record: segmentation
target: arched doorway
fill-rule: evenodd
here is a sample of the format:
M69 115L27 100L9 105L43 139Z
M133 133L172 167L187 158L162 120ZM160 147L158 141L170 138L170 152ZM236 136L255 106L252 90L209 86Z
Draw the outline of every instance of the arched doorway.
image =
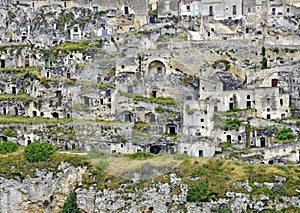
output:
M148 75L154 75L156 74L161 75L165 74L166 70L166 67L163 62L162 62L158 60L156 60L152 61L149 65L148 70Z

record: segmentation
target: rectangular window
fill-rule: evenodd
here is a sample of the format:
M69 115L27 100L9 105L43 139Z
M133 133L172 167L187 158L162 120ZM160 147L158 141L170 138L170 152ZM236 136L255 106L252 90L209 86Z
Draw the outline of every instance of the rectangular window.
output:
M129 10L128 6L125 6L124 8L124 12L126 15L129 14Z
M190 5L187 5L186 8L187 11L190 12Z
M213 16L213 6L209 6L209 16Z
M283 106L283 99L280 99L280 105Z
M94 12L98 12L98 7L96 6L94 6L93 9Z
M237 14L237 10L235 9L237 9L235 4L234 6L233 4L233 15L236 15Z
M248 8L248 13L251 13L251 7Z
M275 15L276 13L276 8L272 8L272 15Z

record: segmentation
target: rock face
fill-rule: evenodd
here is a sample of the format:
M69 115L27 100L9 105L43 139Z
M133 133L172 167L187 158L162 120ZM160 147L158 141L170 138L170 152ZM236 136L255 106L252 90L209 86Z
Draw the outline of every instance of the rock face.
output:
M181 178L174 174L164 176L164 182L150 182L146 183L142 182L129 183L125 183L113 189L107 189L99 190L96 185L91 185L87 188L83 188L79 185L82 181L83 174L87 171L86 168L76 168L66 163L61 163L59 169L59 173L55 174L53 172L37 171L35 178L27 177L23 180L16 180L0 178L0 213L43 212L49 213L52 212L60 212L68 196L75 189L77 182L79 186L75 191L77 204L81 211L89 213L112 212L134 213L137 212L156 212L160 213L169 212L202 212L206 213L223 211L240 212L252 211L257 212L271 208L278 210L291 206L300 207L300 201L299 197L287 197L285 196L273 199L264 194L252 195L248 193L234 192L227 192L225 197L205 202L187 202L188 186ZM245 180L234 184L235 189L243 188L250 192L253 190L249 185L249 181ZM283 177L277 177L276 182L284 181ZM267 185L271 183L256 183L256 185Z
M36 171L34 178L28 176L23 180L17 180L0 178L0 212L3 213L44 212L59 212L61 209L67 197L74 187L76 183L80 182L82 180L82 176L85 171L85 168L76 168L66 163L61 163L59 167L59 173L55 174L53 172L43 171Z

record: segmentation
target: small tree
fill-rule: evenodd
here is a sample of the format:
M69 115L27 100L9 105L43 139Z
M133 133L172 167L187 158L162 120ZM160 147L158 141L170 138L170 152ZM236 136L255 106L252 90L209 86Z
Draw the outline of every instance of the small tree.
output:
M63 206L63 208L62 213L79 213L80 211L80 209L79 209L77 204L76 201L75 193L74 192L70 194L67 199Z
M262 69L266 69L267 67L267 61L266 57L263 57L262 62Z
M265 57L266 50L264 46L262 48L262 56Z
M55 151L55 147L51 144L45 142L41 142L35 141L27 146L25 149L25 157L28 161L33 162L45 161L48 160Z

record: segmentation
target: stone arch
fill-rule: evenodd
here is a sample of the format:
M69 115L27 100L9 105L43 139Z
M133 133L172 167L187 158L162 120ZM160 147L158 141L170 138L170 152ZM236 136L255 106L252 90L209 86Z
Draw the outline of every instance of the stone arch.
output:
M119 119L124 122L132 122L134 119L133 113L129 111L124 111L119 114Z
M178 131L178 125L172 122L171 123L167 123L165 126L165 133L168 134L173 135L177 135Z
M162 75L166 73L166 67L164 63L162 61L158 60L154 60L149 64L148 69L148 75L153 75L157 74Z
M156 121L156 115L154 113L150 112L145 114L146 120L150 123L155 123Z

